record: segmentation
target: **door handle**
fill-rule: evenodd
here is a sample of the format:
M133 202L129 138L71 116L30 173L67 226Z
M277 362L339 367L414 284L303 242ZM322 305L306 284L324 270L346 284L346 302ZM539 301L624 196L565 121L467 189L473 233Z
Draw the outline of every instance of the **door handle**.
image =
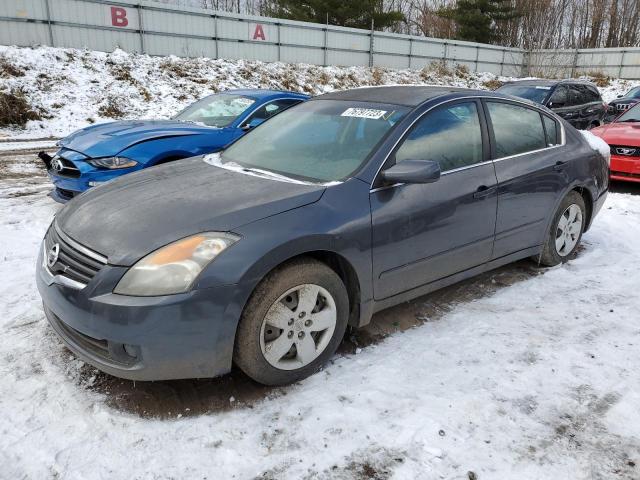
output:
M475 199L479 199L484 198L491 195L492 194L496 191L496 186L491 186L491 187L484 185L482 185L477 188L476 192L474 192L473 196Z
M558 161L553 167L555 171L561 171L565 169L567 165L567 162L565 161Z

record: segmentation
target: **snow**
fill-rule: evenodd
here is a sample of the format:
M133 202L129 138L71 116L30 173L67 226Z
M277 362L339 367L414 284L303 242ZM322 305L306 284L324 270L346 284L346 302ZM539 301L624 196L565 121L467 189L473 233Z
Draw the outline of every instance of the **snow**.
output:
M50 148L50 141L29 142L25 139L63 136L90 123L110 120L99 109L110 102L124 109L126 118L168 118L195 100L220 89L246 87L286 88L313 93L374 84L446 84L482 88L497 77L490 74L451 75L407 70L323 67L226 60L161 58L117 52L105 53L67 49L0 47L0 53L24 70L24 77L0 77L0 90L22 87L33 105L52 114L52 118L30 123L22 130L0 130L0 137L26 141L1 143L0 172L0 389L0 478L57 478L86 480L104 478L165 479L173 478L276 479L467 479L473 471L479 479L636 479L640 477L640 328L638 321L640 270L640 188L612 194L586 237L577 259L549 270L515 265L453 288L451 301L439 303L437 293L377 314L372 325L418 325L339 355L320 373L289 388L253 389L256 399L248 399L233 381L161 382L154 385L164 406L139 416L128 404L147 401L149 388L127 381L119 392L109 377L84 364L65 349L46 322L34 279L36 257L44 232L60 207L46 195L51 188L40 161L29 155L6 155L17 148ZM639 83L615 80L602 91L606 102ZM584 135L595 150L603 147L592 135Z
M640 300L635 293L640 281L640 195L613 193L583 241L584 247L576 260L552 269L540 269L520 281L500 286L501 274L469 282L457 289L460 299L446 305L440 316L420 314L432 307L433 295L379 314L397 319L427 317L420 325L360 349L356 355L340 354L321 373L290 387L265 390L255 402L247 403L233 389L220 392L227 406L199 414L192 413L208 398L197 395L209 382L193 383L176 409L163 417L141 417L117 406L145 395L140 384L127 383L131 395L114 406L112 393L94 388L106 377L71 356L46 323L33 277L36 256L43 234L59 206L46 196L49 186L43 171L31 157L0 157L0 325L0 478L78 479L121 478L150 479L188 478L345 479L382 478L405 479L466 479L472 471L481 479L517 479L566 478L580 479L639 478L640 430L638 403L640 396ZM157 385L172 404L179 384L167 382ZM484 292L473 300L463 300L469 289Z
M592 149L598 152L606 159L608 164L610 164L611 156L611 150L609 145L601 138L589 131L583 130L578 130L587 141Z
M184 59L176 57L156 57L129 53L119 50L109 53L84 50L46 47L28 48L0 46L0 60L4 59L22 71L23 75L18 77L0 76L0 92L21 87L32 106L48 117L38 121L30 121L25 129L0 128L0 137L12 138L63 137L78 129L97 123L115 120L108 112L121 111L124 119L154 118L159 119L171 118L196 100L222 90L237 88L272 88L298 91L315 95L335 90L375 85L445 85L484 89L494 86L494 81L507 82L515 79L486 73L444 72L437 68L422 70L396 70L374 67L323 67L305 64L266 63L257 61L210 59L206 58ZM609 101L639 83L614 79L610 85L602 90L604 100Z

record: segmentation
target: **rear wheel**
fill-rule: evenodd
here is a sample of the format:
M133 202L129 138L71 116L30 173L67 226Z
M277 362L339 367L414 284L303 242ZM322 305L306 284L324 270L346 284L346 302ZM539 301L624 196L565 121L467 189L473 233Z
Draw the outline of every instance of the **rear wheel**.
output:
M550 231L542 253L539 258L539 262L546 266L554 266L567 261L572 257L580 242L582 234L584 230L586 217L586 210L584 200L580 194L574 191L568 194L559 207L554 217L551 229Z
M333 355L343 337L348 321L349 303L346 288L338 275L326 265L311 258L288 263L269 274L257 287L245 308L237 331L233 361L249 376L262 384L275 385L291 383L313 374Z

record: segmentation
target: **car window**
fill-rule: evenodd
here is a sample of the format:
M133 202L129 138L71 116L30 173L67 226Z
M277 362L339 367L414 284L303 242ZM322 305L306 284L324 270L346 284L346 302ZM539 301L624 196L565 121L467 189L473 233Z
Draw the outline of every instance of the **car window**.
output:
M547 146L553 146L558 144L558 131L557 122L551 118L545 115L542 115L544 125L545 129L545 134L546 142Z
M248 123L254 120L263 121L279 113L285 109L293 105L301 102L301 100L293 99L280 99L266 104L256 110L247 120Z
M527 99L537 103L543 104L553 86L546 85L530 85L508 84L496 90L497 92L505 94Z
M550 99L549 104L555 107L562 107L568 105L568 91L566 87L561 85L556 88L553 93Z
M496 153L498 158L509 156L545 148L547 144L540 114L536 111L522 106L499 102L487 102L489 113L494 131Z
M592 102L599 102L601 101L601 97L599 92L596 87L588 86L587 87L587 91L589 100Z
M237 118L254 104L255 100L245 96L233 94L217 94L206 97L191 105L174 117L177 120L193 122L215 127L224 127L229 125Z
M640 98L640 87L637 87L632 89L624 95L625 97L636 98Z
M568 98L568 106L576 106L585 103L583 95L579 88L575 85L571 85L568 89L569 93Z
M483 161L482 136L478 112L476 102L467 102L448 106L440 107L428 113L417 122L401 144L395 155L396 163L409 159L416 160L429 160L438 162L442 171L447 171Z

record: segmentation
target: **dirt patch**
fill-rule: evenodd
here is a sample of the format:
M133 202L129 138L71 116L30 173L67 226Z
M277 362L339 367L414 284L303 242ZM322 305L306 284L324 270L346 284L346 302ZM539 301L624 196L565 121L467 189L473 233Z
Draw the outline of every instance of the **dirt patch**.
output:
M23 69L13 64L9 60L6 56L2 55L0 58L0 78L21 77L25 75L25 73Z

